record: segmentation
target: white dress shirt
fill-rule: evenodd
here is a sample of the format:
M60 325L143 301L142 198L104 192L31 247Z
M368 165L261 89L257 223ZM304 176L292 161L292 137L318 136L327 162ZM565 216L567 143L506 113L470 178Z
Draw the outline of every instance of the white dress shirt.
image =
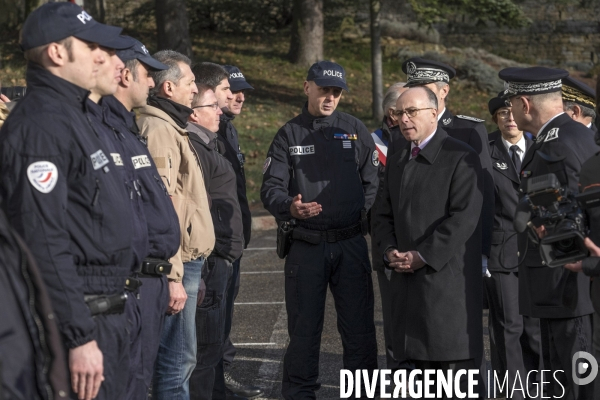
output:
M518 145L517 155L522 162L526 151L526 141L524 135L516 144L517 147ZM505 139L502 136L502 141L506 148L510 156L511 153L510 147L514 145Z

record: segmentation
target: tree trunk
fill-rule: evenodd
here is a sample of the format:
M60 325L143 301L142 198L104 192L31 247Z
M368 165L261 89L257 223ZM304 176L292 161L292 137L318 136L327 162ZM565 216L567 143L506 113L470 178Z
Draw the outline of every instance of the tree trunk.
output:
M372 77L372 112L373 118L377 121L381 121L383 118L383 112L382 108L383 96L382 67L382 54L380 38L381 31L380 22L380 16L381 0L370 0L371 38L371 55Z
M596 126L596 127L600 127L600 72L597 76L596 85L596 118L594 122Z
M105 7L104 0L82 0L83 5L82 6L88 14L89 14L96 20L103 23L105 22Z
M159 50L175 50L193 59L192 47L189 32L189 27L185 0L155 0L155 11L157 26L157 46Z
M323 0L294 0L293 7L293 19L292 32L288 56L291 62L300 65L309 66L318 61L323 60L324 17L323 14Z

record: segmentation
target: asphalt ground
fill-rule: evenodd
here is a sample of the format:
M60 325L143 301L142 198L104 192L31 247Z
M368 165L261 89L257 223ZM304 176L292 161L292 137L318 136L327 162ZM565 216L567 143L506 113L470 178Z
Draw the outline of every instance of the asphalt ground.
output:
M253 231L250 246L245 250L241 263L241 279L239 295L236 300L231 338L237 349L237 354L231 371L232 377L245 384L252 384L264 388L264 395L255 399L281 399L282 361L288 341L284 288L284 260L280 260L275 252L276 238L276 230ZM320 378L321 388L317 393L318 399L339 399L340 369L342 369L342 346L336 324L336 315L332 295L328 293L320 356ZM381 303L376 273L373 273L375 300L375 324L377 332L379 368L385 368L384 342ZM486 357L489 361L489 342L487 336L486 318L487 310L484 311L484 324Z

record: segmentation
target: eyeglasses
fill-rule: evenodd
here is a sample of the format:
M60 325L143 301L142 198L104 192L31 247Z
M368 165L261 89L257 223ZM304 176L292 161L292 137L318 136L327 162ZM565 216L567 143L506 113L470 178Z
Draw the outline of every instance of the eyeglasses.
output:
M218 103L212 103L214 104L203 105L192 107L192 109L207 107L212 107L212 109L216 111L218 108Z
M503 111L498 111L496 115L500 118L503 119L508 119L511 114L512 116L512 111L510 110L501 110Z
M419 108L421 109L415 108L408 108L410 109L402 110L397 110L393 111L393 114L401 118L405 113L409 118L413 118L417 115L419 111L424 110L433 109L435 108Z

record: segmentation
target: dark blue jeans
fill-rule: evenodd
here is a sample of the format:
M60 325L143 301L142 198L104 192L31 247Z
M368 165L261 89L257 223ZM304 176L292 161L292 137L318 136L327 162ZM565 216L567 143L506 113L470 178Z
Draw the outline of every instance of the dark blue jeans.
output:
M206 295L203 302L197 307L196 314L197 350L197 363L190 381L190 400L211 400L213 396L213 388L216 376L217 367L222 359L222 351L225 338L225 331L227 296L227 291L232 273L232 263L222 258L211 255L208 259L203 278L206 284ZM223 374L222 367L218 373Z
M202 267L204 263L204 257L184 264L184 276L182 282L188 296L183 310L177 314L166 316L164 324L156 363L155 376L153 386L153 399L162 400L189 400L189 380L196 364L196 328L195 321L197 302L197 298L201 277Z

